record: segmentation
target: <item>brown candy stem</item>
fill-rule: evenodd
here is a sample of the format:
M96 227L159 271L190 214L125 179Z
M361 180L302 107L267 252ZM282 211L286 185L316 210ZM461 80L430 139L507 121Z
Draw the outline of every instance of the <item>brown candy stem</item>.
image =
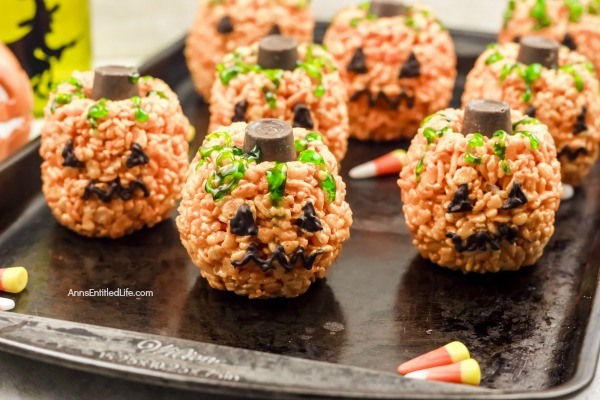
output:
M279 35L270 35L259 41L258 63L262 68L269 69L295 70L299 58L297 49L298 43L291 37Z
M245 153L251 153L257 146L260 152L260 159L263 161L287 162L296 160L296 153L294 145L294 138L292 128L287 122L276 119L264 119L250 123L247 127L246 131L243 149Z
M402 15L406 14L407 8L402 1L386 0L373 0L370 6L369 13L375 15L379 18L388 17L393 17Z
M130 98L139 94L139 90L136 79L139 75L136 67L112 66L103 66L95 69L94 82L92 92L92 99L97 100L104 98L111 100L121 100Z
M529 65L537 63L547 68L552 69L558 68L559 43L551 39L537 36L529 36L521 39L520 44L521 45L517 61L524 64Z
M492 137L495 132L499 130L503 130L510 134L512 133L512 126L510 106L503 102L488 100L472 100L467 105L465 110L462 131L464 135L475 133L480 133L488 137Z

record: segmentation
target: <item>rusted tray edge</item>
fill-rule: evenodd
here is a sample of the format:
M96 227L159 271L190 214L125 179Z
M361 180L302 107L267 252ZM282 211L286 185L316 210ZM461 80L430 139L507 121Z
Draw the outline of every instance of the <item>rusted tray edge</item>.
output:
M125 378L146 383L164 385L222 395L226 394L254 398L284 397L291 399L311 397L316 398L341 398L404 399L426 399L440 395L450 399L488 399L492 391L487 389L411 380L400 377L395 374L265 353L154 335L20 314L0 313L0 349L10 353L114 377Z

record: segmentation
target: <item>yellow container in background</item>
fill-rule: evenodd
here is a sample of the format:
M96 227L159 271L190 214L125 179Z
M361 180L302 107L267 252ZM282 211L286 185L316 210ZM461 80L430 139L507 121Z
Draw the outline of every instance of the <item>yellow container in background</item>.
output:
M0 41L4 42L15 54L30 78L35 97L35 116L42 116L52 85L66 78L75 70L91 70L91 45L88 0L2 0L0 19Z

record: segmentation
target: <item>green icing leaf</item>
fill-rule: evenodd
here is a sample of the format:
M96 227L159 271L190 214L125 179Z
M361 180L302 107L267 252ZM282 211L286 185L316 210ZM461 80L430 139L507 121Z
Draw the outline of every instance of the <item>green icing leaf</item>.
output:
M97 128L98 120L107 117L109 112L106 106L106 99L102 98L99 102L91 106L88 111L88 122L93 129Z
M492 54L486 59L486 65L490 65L497 62L502 60L504 57L500 52L496 52Z
M277 162L274 167L266 172L266 176L270 193L270 197L272 202L275 206L279 205L284 196L285 189L287 178L287 165L284 163Z
M552 21L549 16L547 12L547 0L536 0L535 4L532 8L530 12L530 16L536 20L536 24L534 26L534 30L540 30L551 25Z
M568 7L569 11L569 18L570 22L574 22L574 23L578 22L581 18L584 12L584 7L581 1L579 0L564 0L565 5Z
M568 73L573 77L575 84L576 89L580 92L584 90L585 86L585 84L582 77L577 70L574 65L565 65L558 68L561 70Z

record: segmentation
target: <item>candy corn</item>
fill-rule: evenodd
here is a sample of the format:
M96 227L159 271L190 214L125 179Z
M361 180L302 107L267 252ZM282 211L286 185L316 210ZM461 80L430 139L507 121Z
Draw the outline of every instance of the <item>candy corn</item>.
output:
M399 173L406 161L406 150L398 149L374 160L352 168L349 172L349 176L354 179L361 179L379 176L383 175Z
M0 297L0 311L7 311L11 310L15 307L15 303L12 299L4 298Z
M465 384L476 386L479 385L481 378L481 373L479 365L475 359L468 359L463 361L452 364L411 372L406 375L407 378L454 383Z
M13 293L18 293L22 291L26 286L28 281L28 275L27 270L23 267L20 266L16 267L0 268L0 291L8 292Z
M401 364L398 368L398 374L405 375L412 372L429 368L447 365L468 359L470 358L469 350L467 348L462 342L454 341L444 346L434 350Z

